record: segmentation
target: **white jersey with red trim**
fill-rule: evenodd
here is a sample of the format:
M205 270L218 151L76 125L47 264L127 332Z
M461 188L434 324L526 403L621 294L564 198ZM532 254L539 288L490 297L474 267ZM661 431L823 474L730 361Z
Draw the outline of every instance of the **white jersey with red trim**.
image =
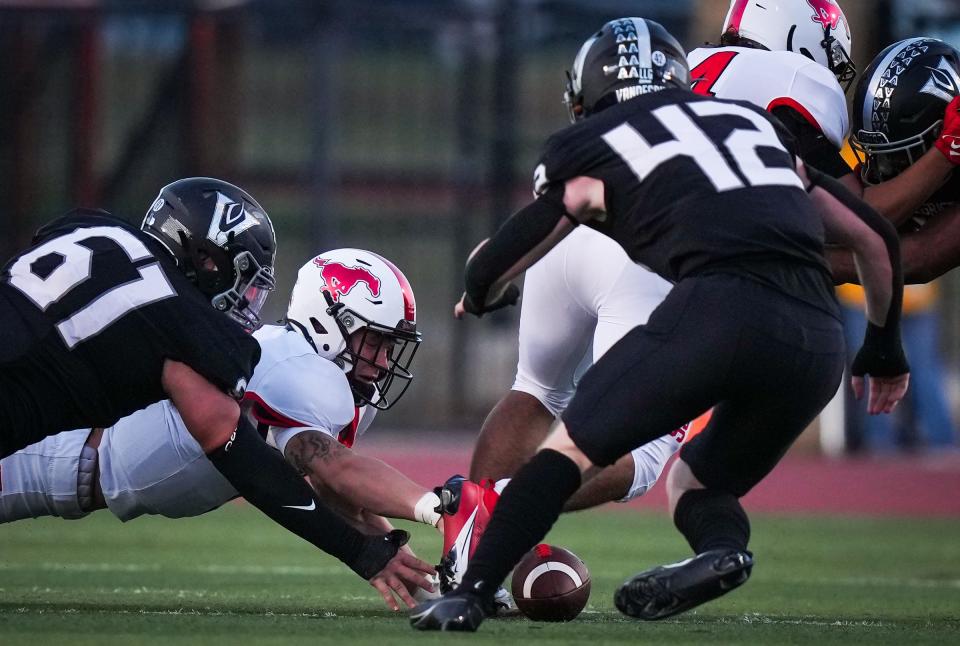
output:
M350 444L360 431L360 423L367 414L366 407L356 408L346 375L336 364L319 356L301 332L278 326L265 326L253 334L262 347L262 355L248 386L244 399L244 408L257 424L269 426L268 441L282 451L288 441L305 427L310 427Z
M699 48L690 52L687 57L691 70L691 84L694 92L719 98L745 100L767 110L784 105L795 109L839 148L843 145L849 126L845 95L834 74L826 68L801 54L785 51L770 51L751 48L725 46Z
M278 326L265 326L254 334L264 351L244 396L245 408L256 423L268 426L267 441L282 452L289 440L307 427L324 432L350 449L372 422L378 410L370 406L356 406L345 374L336 364L319 356L303 335L299 332Z
M155 514L173 518L199 515L219 506L237 496L236 491L206 458L200 446L187 430L175 408L167 400L150 406L106 429L99 450L100 481L108 507L120 519L126 521L144 514ZM299 332L276 326L266 326L254 334L261 346L262 355L248 386L244 410L268 428L268 441L281 449L292 436L307 430L318 430L338 439L363 433L372 418L365 409L357 410L345 375L339 367L318 355Z

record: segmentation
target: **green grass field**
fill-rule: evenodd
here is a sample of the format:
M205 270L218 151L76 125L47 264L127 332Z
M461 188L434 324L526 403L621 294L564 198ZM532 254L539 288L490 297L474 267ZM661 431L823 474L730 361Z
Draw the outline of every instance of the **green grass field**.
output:
M186 520L140 519L125 526L108 514L80 521L28 521L0 528L0 644L165 644L308 643L409 644L468 642L472 644L693 643L753 644L834 643L854 644L960 643L960 521L780 518L755 518L752 546L758 562L750 583L726 597L675 619L646 624L623 618L612 605L612 591L626 576L645 567L687 556L685 546L666 519L659 515L598 511L565 517L551 535L550 542L570 548L585 560L593 575L593 593L587 609L574 623L540 624L524 620L487 621L475 636L413 632L404 617L388 611L374 591L335 561L270 525L249 507L234 505L204 517ZM413 528L417 553L433 561L439 553L440 537L420 525Z

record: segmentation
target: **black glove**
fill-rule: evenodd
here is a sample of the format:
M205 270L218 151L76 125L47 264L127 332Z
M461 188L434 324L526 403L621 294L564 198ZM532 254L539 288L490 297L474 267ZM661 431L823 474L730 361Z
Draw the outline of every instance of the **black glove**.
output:
M483 314L514 305L518 302L520 295L520 290L514 283L508 283L500 293L500 294L480 305L467 293L464 294L463 303L465 311L478 317L482 317Z
M876 325L868 323L864 341L851 366L851 375L861 377L866 374L875 377L895 377L909 372L909 366L903 351L898 332L892 334Z
M384 569L387 564L409 540L410 536L407 531L395 529L385 535L368 536L360 554L350 566L352 570L365 580L369 580Z

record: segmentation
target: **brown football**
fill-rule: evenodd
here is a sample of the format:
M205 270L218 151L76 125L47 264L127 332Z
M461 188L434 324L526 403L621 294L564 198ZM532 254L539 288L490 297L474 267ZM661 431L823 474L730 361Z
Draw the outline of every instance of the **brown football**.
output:
M563 548L541 543L523 557L514 570L512 581L512 593L519 608L531 620L556 622L569 621L577 617L586 605L589 598L591 587L590 574L583 562L571 552Z

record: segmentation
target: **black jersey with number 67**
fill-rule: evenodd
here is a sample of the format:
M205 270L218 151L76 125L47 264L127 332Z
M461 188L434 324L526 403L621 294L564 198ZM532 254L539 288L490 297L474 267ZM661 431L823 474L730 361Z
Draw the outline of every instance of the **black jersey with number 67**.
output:
M703 97L681 89L670 89L634 98L606 109L551 136L535 173L535 190L540 194L550 185L583 175L603 180L607 211L602 220L590 220L587 224L619 242L634 261L675 282L689 276L723 272L747 276L834 314L836 309L828 267L823 256L823 224L794 170L794 142L785 128L768 113L748 103Z
M75 428L110 425L118 419L166 397L160 384L164 359L184 362L225 392L241 394L260 356L259 344L236 323L215 309L176 267L171 257L156 241L129 224L102 211L76 210L49 224L38 232L31 246L4 266L0 285L0 420L6 421L0 432L0 447L5 455L46 435Z

